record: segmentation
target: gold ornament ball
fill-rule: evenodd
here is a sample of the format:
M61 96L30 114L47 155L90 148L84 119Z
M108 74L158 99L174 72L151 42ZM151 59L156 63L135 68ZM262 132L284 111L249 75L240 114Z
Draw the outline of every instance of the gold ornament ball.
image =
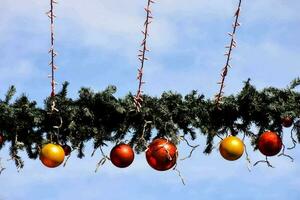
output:
M244 151L244 143L237 137L233 136L229 136L223 140L222 141L219 148L221 154L223 158L230 161L234 161L238 159L243 155Z
M43 164L47 167L52 168L58 167L59 165L63 163L65 156L64 149L59 145L49 143L49 144L44 145L40 153L40 159Z

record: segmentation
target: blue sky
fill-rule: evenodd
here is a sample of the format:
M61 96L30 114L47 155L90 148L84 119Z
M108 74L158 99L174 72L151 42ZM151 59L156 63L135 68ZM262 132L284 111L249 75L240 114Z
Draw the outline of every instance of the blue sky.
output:
M194 154L192 159L179 163L179 167L188 185L182 186L179 179L174 172L157 172L148 167L143 154L137 156L133 166L124 170L116 169L109 162L95 175L94 170L100 156L89 157L90 148L86 149L86 158L80 160L73 156L66 167L52 170L44 168L38 161L25 159L25 168L18 174L12 162L7 162L7 150L2 150L0 154L7 169L0 177L1 192L0 200L41 200L84 199L90 200L103 199L117 199L121 198L134 200L141 199L148 200L168 198L173 199L209 199L230 200L234 199L257 200L286 199L295 200L300 198L300 180L296 177L300 172L300 147L289 153L297 159L292 164L287 158L270 158L276 168L272 169L262 166L254 167L251 173L247 171L245 157L236 162L228 162L223 160L216 150L209 157L202 154L205 140L200 136L194 143L202 145ZM87 1L71 0L61 0L57 7L56 43L58 52L57 63L60 68L57 74L58 82L70 81L69 96L76 97L78 89L82 86L88 86L96 90L100 90L111 84L118 86L117 96L122 96L130 91L135 92L137 86L136 75L138 64L137 56L138 46L142 38L140 32L144 17L143 7L146 1L136 0L125 1L113 0L91 0ZM217 91L220 70L226 60L222 55L229 40L226 35L231 29L233 14L237 1L219 0L162 0L153 6L154 22L151 26L149 45L151 50L149 54L150 60L145 67L146 93L153 95L160 95L162 91L171 90L185 94L194 89L198 90L211 98ZM295 0L286 1L282 0L253 0L244 2L241 14L242 27L238 31L238 48L234 50L232 65L226 83L226 94L236 93L243 87L242 82L250 78L259 89L268 86L284 88L294 78L299 76L300 30L300 2ZM50 84L47 78L50 69L47 65L49 61L48 51L49 47L49 22L44 13L48 10L49 4L48 0L1 0L0 11L0 96L4 94L9 85L15 84L19 94L24 93L41 104L43 100L50 92ZM249 149L252 162L262 158L260 154ZM183 143L179 147L181 156L187 154L187 147ZM287 136L285 140L286 146L291 144Z

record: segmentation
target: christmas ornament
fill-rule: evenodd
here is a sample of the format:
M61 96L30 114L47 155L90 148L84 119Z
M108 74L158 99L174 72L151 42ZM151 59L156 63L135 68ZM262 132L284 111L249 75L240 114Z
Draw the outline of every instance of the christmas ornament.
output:
M171 142L166 139L160 138L161 139L156 139L149 145L147 150L146 151L146 158L149 165L153 168L159 171L165 171L171 169L176 163L178 154L177 149L177 147Z
M69 156L72 150L70 146L65 144L66 145L62 145L63 151L64 149L65 156Z
M3 134L0 134L0 143L1 145L4 141L4 137Z
M262 154L266 155L267 156L273 156L277 154L281 151L282 145L282 141L279 135L275 132L269 131L265 131L260 137L258 141L258 148Z
M221 154L223 158L227 160L232 161L239 159L243 154L244 150L244 143L238 137L232 136L230 136L226 138L220 143L219 149Z
M132 164L132 163L134 159L134 152L130 145L124 144L118 144L111 150L110 155L111 162L117 167L121 168L125 168Z
M293 119L291 117L287 116L286 116L281 119L282 125L283 126L287 128L291 127L293 124Z
M45 166L50 168L54 168L59 166L64 160L65 155L64 150L60 145L52 144L51 143L44 146L43 147L40 153L40 159Z

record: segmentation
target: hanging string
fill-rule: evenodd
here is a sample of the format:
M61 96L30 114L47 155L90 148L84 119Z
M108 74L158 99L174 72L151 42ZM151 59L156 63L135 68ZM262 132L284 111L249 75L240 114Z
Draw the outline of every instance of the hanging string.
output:
M146 52L149 52L149 49L147 47L147 39L149 35L148 32L148 28L150 23L152 23L153 16L152 15L151 8L151 4L156 2L152 1L154 0L148 0L147 7L145 8L146 14L146 19L144 25L145 28L143 32L142 30L142 33L144 37L141 44L141 50L140 48L138 57L141 63L141 65L139 69L138 70L138 74L137 78L139 83L138 85L138 89L136 94L134 97L134 103L137 110L139 112L142 106L142 100L143 102L142 95L143 91L142 90L142 85L146 83L143 80L143 72L145 60L149 60L148 59L146 56Z
M100 167L104 165L107 160L111 160L110 157L107 156L102 149L101 145L99 148L101 152L102 157L98 163L96 165L95 173L97 173Z
M51 79L51 90L50 99L51 103L49 115L53 114L55 112L59 112L59 111L56 107L55 94L56 96L56 87L57 83L55 79L55 73L58 68L55 63L55 57L57 56L57 52L55 50L55 29L54 24L56 16L54 12L54 4L58 4L57 0L50 0L50 10L46 13L50 20L50 40L51 46L48 53L50 54L51 59L49 65L51 68L51 74L47 76ZM50 132L50 141L52 144L53 140L53 136L55 135L58 143L59 137L59 130L62 126L63 122L61 116L59 116L60 120L60 124L52 127L57 130L57 134Z
M170 141L167 137L166 140L167 140L166 143L162 144L161 147L166 151L168 158L169 161L173 161L173 159L177 160L176 161L176 162L173 168L171 169L176 172L181 181L183 185L186 185L185 181L182 175L180 170L177 167L177 166L178 150L176 150L175 158L174 159L170 154L170 152L166 146L169 142Z
M233 31L230 33L228 33L231 39L230 45L225 47L225 48L229 50L224 54L226 57L226 63L221 73L221 81L217 83L220 85L219 93L214 97L216 98L215 101L218 108L220 106L224 92L223 91L225 87L225 79L227 75L229 67L230 69L231 67L230 62L232 58L232 53L233 49L237 47L237 43L235 39L235 36L237 28L238 27L240 26L239 19L241 7L242 0L239 0L238 8L237 9L234 16L235 16L235 20L233 26Z
M177 165L177 163L176 163L172 170L176 172L181 181L184 186L186 185L184 177L182 175L180 170L178 170Z
M55 58L57 55L57 53L54 48L55 37L54 30L54 20L56 17L56 15L54 13L54 4L55 4L59 3L55 0L50 0L50 11L49 11L46 13L50 20L51 42L51 46L49 51L50 57L51 55L51 60L49 64L49 65L51 68L51 74L48 76L51 80L51 93L52 103L51 110L53 111L57 111L55 107L55 103L54 98L56 94L55 95L55 91L57 83L55 80L55 71L57 70L57 66L55 64Z
M245 143L245 140L246 134L244 131L243 139L242 139L244 147L244 149L246 157L246 162L248 171L251 172L252 169L250 168L252 167L251 164L252 166L251 160L248 153L247 147Z

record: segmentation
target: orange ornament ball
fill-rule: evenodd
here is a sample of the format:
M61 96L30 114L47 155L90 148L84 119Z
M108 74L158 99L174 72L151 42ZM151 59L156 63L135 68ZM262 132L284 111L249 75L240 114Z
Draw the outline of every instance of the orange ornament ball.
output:
M220 143L219 149L220 153L224 159L231 161L234 161L238 159L243 155L244 151L244 144L242 140L241 141L238 137L232 136L230 136L226 138Z
M158 138L160 139L155 139L148 147L147 151L146 152L146 158L149 165L156 170L161 171L165 171L170 169L176 164L177 160L178 153L177 148L174 144L166 139L162 138Z
M134 152L130 145L126 144L118 144L111 150L110 155L111 162L117 167L121 168L125 168L131 165L134 160Z
M59 165L63 163L65 157L65 153L63 148L60 145L52 144L51 143L49 144L44 145L40 153L40 159L43 164L47 167L52 168L58 167Z
M274 156L278 154L281 151L282 147L282 141L279 135L275 132L270 131L266 131L259 137L258 144L258 148L263 155L268 156Z

